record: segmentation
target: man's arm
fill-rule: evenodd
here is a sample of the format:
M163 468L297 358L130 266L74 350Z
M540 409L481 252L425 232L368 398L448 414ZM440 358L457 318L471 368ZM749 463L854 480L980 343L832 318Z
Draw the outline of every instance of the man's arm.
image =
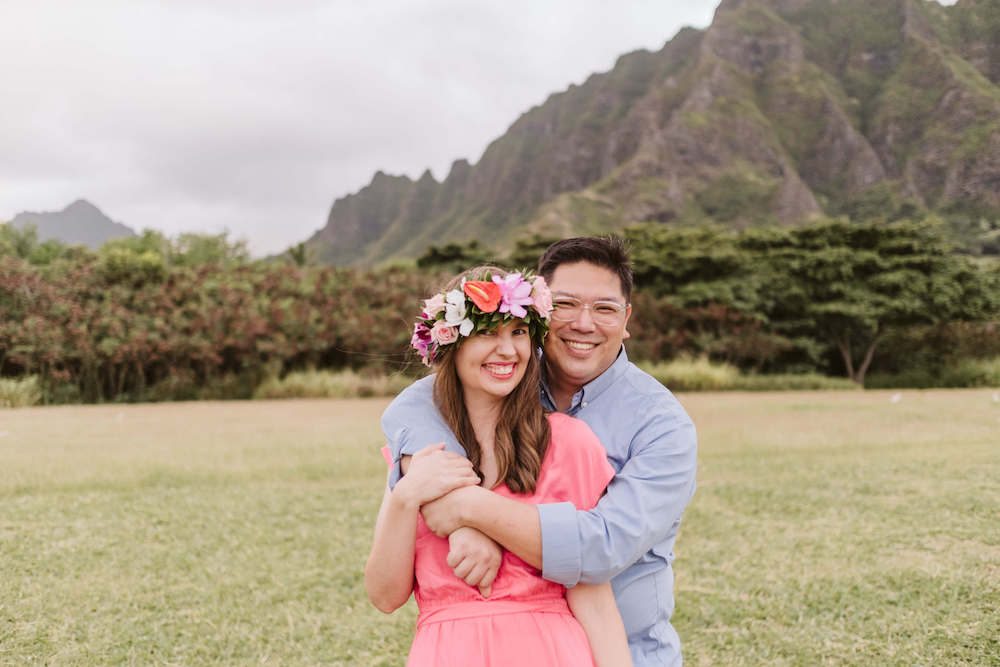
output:
M511 499L477 486L458 489L422 507L422 515L429 528L441 537L448 536L460 527L465 526L477 529L532 566L541 569L542 565L542 542L538 506Z
M697 447L694 425L682 411L655 417L636 434L633 440L636 451L609 485L606 493L593 510L579 511L570 503L531 505L497 495L479 487L459 489L423 507L422 513L426 523L435 533L444 536L463 525L476 528L531 565L541 569L546 579L571 586L581 581L590 584L606 582L628 567L665 536L681 516L694 491Z
M606 494L592 511L578 511L567 503L540 505L538 509L543 545L543 577L566 585L602 583L609 580L627 568L666 536L679 521L694 492L697 463L697 439L694 425L678 404L677 411L658 414L635 434L632 444L632 455L609 485Z
M402 455L411 455L431 444L444 442L446 451L452 451L465 456L465 451L441 417L434 402L433 391L434 375L416 381L397 395L383 413L381 420L383 432L388 442L392 459L392 468L389 478L389 487L393 488L401 476L400 462Z

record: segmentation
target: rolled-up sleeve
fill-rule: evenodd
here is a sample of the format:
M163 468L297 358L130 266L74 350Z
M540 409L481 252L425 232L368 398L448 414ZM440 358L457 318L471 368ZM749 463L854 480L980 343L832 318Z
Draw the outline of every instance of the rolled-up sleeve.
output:
M392 457L392 468L389 481L390 487L394 487L401 475L400 460L403 455L412 455L430 444L445 442L447 450L466 455L465 451L444 422L434 403L433 392L433 376L428 376L410 385L393 400L383 413L380 422Z
M633 436L628 459L608 487L607 493L591 511L577 511L568 503L539 506L542 535L543 577L570 586L580 582L592 584L608 581L631 565L656 544L666 538L679 521L694 492L697 461L697 438L694 424L678 404L677 409L651 410L649 420Z

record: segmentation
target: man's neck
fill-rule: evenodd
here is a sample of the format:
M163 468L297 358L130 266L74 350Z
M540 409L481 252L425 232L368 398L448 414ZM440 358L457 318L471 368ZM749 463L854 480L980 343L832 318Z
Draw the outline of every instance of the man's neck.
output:
M546 380L549 392L557 410L561 412L565 412L571 407L573 396L581 390L582 386L561 378L558 373L553 373L550 368L546 368Z

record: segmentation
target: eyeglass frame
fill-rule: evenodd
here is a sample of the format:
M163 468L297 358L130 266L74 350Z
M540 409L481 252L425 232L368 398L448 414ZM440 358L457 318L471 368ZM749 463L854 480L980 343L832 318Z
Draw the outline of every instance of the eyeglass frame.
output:
M567 295L552 295L553 309L551 315L551 319L562 322L571 322L577 319L584 310L589 310L591 319L596 323L606 326L611 326L618 323L622 313L626 312L631 304L629 303L622 304L616 301L600 299L589 302L585 302L579 298ZM556 316L560 309L558 305L560 301L571 301L576 302L575 310L578 309L572 317L566 319ZM610 306L614 306L615 312L612 319L605 318L599 319L594 307L599 304Z

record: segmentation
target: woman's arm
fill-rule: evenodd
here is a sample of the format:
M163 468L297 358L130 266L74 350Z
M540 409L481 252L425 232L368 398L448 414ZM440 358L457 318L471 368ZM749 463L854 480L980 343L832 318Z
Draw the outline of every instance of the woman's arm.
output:
M624 627L609 583L595 585L579 584L567 590L567 601L572 612L585 630L597 667L631 667L632 663Z
M370 600L381 612L390 613L404 604L412 592L414 575L413 570L417 517L421 505L459 487L478 484L479 480L469 461L460 455L443 451L443 444L426 448L412 457L405 477L390 491L387 484L376 523L372 547L365 569L365 583Z
M365 569L365 585L371 602L382 612L391 613L404 604L412 593L415 537L419 505L399 491L399 484L394 492L388 488L388 478L381 506L377 517L372 547Z

